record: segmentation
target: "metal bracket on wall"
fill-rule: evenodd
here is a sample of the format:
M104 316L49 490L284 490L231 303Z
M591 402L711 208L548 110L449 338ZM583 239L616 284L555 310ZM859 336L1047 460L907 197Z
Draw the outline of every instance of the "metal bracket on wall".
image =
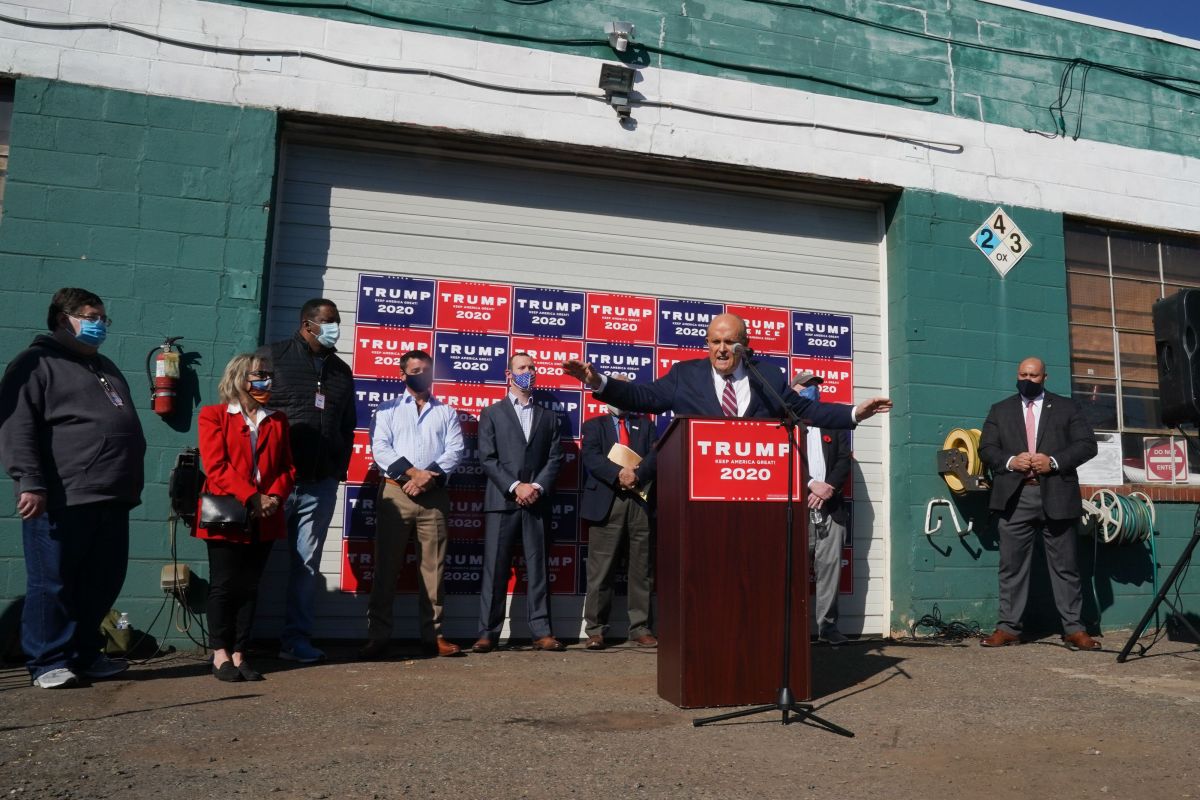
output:
M924 527L924 534L929 537L938 532L942 528L943 520L939 518L936 525L931 528L933 509L937 506L944 505L949 508L951 518L954 523L957 534L961 537L968 533L973 532L973 520L968 520L965 528L961 523L953 505L950 501L943 498L934 498L929 501L926 508Z

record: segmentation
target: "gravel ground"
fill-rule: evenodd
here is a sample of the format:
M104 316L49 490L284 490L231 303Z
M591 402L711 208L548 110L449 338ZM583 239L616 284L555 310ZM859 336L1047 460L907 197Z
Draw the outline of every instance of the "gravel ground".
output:
M32 689L22 668L0 670L0 796L21 798L266 797L313 798L465 797L470 798L908 798L1200 797L1200 651L1193 645L1160 641L1144 656L1119 665L1114 658L1124 639L1112 634L1103 652L1070 652L1053 639L997 650L927 641L858 641L842 647L813 647L815 712L857 734L848 739L807 724L780 725L778 713L695 729L690 721L709 712L678 710L655 695L655 652L623 645L593 654L576 646L557 654L514 649L453 659L406 658L403 649L390 661L356 663L350 645L332 643L330 662L298 668L260 654L253 661L268 677L263 683L218 683L200 654L177 654L135 667L119 678L64 692Z

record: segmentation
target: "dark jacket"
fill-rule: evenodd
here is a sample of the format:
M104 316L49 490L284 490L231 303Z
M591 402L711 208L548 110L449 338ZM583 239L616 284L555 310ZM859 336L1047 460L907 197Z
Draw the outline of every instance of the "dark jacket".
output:
M351 368L332 351L328 352L319 374L308 343L297 332L292 338L271 344L269 350L273 363L274 375L270 406L284 413L290 423L292 455L296 471L296 482L308 482L331 478L345 480L353 449L353 440L356 423L355 391ZM317 409L315 400L318 390L325 396L325 409Z
M1053 519L1068 519L1082 516L1082 506L1080 489L1076 468L1097 454L1097 447L1093 430L1078 406L1068 398L1046 392L1036 438L1037 451L1054 459L1059 469L1040 477L1043 508L1047 517ZM1027 450L1026 434L1022 401L1017 394L993 405L983 426L980 447L981 456L994 475L989 507L993 511L1004 511L1017 497L1025 476L1005 468L1009 458Z
M608 459L608 452L618 440L612 415L606 414L587 421L582 426L581 458L588 472L581 500L580 517L590 522L604 522L608 517L616 492L620 490L618 478L620 467ZM629 433L629 448L644 458L636 470L640 485L653 481L656 476L656 449L657 431L654 422L644 417L626 416ZM634 494L640 503L641 498Z
M526 443L520 423L511 401L511 394L506 394L503 399L483 409L480 415L478 439L479 459L488 481L485 492L484 512L511 511L519 508L509 488L514 481L539 484L544 490L536 504L529 508L531 513L549 514L556 479L562 463L559 417L554 413L534 402L530 439Z
M146 443L127 382L115 364L103 355L84 356L65 347L48 335L40 335L9 364L0 383L0 456L15 484L15 492L45 492L49 509L113 500L139 505L144 482ZM111 401L101 377L122 400L119 408Z
M677 415L720 417L724 415L714 387L711 364L707 357L677 362L665 376L649 383L608 381L604 389L593 394L596 398L612 403L622 409L647 413L673 412ZM781 370L767 363L755 361L755 365L798 416L822 428L853 429L852 407L847 405L817 403L800 396L787 385L787 377ZM778 403L755 375L750 372L751 398L745 417L779 417Z
M830 484L834 490L832 498L824 503L822 508L834 522L844 525L848 522L849 506L843 495L843 489L851 469L851 446L848 432L843 430L821 430L822 453L824 458L826 475L824 482Z

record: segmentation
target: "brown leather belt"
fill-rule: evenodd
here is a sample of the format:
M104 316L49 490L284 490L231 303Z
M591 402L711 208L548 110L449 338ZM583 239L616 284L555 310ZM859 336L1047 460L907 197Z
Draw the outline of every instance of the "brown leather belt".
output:
M403 483L390 478L391 477L385 477L385 482L394 486L401 488L408 482L407 480Z

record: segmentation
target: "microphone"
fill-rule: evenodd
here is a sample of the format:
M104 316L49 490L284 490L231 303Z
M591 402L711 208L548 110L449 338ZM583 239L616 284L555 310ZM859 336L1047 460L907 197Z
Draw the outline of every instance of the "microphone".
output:
M733 345L732 350L735 354L741 355L747 358L752 358L756 355L753 349L739 342Z

